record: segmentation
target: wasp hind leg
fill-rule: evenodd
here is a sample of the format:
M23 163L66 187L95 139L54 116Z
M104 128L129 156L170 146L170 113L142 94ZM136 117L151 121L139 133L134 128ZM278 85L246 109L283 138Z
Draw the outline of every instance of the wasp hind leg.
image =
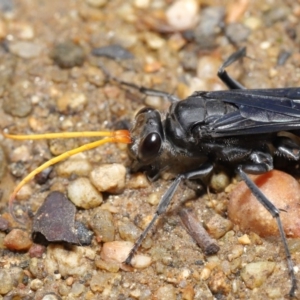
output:
M242 48L230 55L220 67L217 75L222 81L229 89L245 89L245 87L229 75L228 74L225 69L233 63L242 58L246 56L246 48L244 47Z
M238 174L248 187L257 200L264 206L276 221L284 248L290 277L291 281L291 288L289 293L290 297L294 297L297 286L297 282L294 269L294 265L292 260L291 255L287 241L286 234L285 234L280 216L280 211L261 191L258 187L253 181L245 172L253 174L261 174L266 172L272 169L272 163L265 159L268 157L262 157L257 151L253 156L253 162L251 167L251 164L240 165L237 169Z

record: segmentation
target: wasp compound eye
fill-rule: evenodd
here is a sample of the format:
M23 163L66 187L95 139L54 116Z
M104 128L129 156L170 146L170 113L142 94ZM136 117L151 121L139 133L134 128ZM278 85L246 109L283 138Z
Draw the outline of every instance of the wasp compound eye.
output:
M142 161L147 161L151 160L157 156L160 150L162 144L162 140L160 135L158 133L154 132L155 133L150 133L140 142L139 149L139 159Z

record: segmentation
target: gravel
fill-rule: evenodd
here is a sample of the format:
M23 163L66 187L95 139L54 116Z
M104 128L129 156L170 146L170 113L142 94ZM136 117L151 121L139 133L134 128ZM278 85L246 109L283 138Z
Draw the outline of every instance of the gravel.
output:
M1 157L1 193L0 212L2 228L0 235L0 298L47 299L181 299L280 299L288 293L290 287L283 247L278 237L260 237L237 221L227 219L229 197L238 180L232 178L232 170L224 169L227 176L217 179L209 195L198 196L187 186L180 187L167 213L161 217L138 251L138 270L124 268L122 261L136 237L150 221L162 195L170 185L171 176L149 182L145 175L134 171L124 145L108 144L57 164L43 181L26 183L21 202L15 201L16 212L28 212L29 218L23 228L9 217L7 203L10 192L25 175L50 157L91 141L83 136L78 140L46 141L15 141L0 139L7 163ZM130 1L55 1L1 1L0 37L2 41L0 51L0 129L15 133L112 130L133 120L134 113L148 102L164 113L170 104L164 99L150 98L106 80L104 73L97 67L99 60L113 76L136 84L186 97L196 90L215 90L227 88L215 76L220 65L238 47L247 46L248 57L229 68L229 73L249 88L299 86L299 5L294 1L240 1L231 3L216 1L160 1L138 0ZM31 243L31 217L41 205L51 190L65 193L79 179L88 182L89 187L94 186L103 197L100 207L77 208L75 219L94 233L91 242L84 246L67 245L59 242L40 247ZM216 236L220 251L212 256L206 256L193 241L181 224L177 213L179 208L191 209L201 223L206 224ZM107 47L118 44L131 59L118 59L91 55L93 49ZM117 242L124 256L118 260L104 260L101 255L104 247ZM299 239L289 238L289 243L296 271L300 262ZM242 212L240 219L248 222L250 215L259 211L252 203L253 212L243 212L240 205L235 203L236 214ZM291 56L279 66L277 61L284 50ZM281 216L287 215L294 222L299 219L295 208L293 217L282 211ZM100 173L102 165L108 165L108 173ZM9 238L15 249L9 248L4 243ZM26 250L16 251L19 242ZM196 6L194 10L185 9L185 5ZM228 179L233 183L225 188Z

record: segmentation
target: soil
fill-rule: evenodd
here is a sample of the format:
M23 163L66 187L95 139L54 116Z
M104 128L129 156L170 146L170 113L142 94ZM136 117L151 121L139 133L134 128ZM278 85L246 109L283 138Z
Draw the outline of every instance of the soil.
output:
M113 76L121 80L172 94L183 99L197 90L218 90L227 88L216 76L220 64L238 48L246 46L248 57L227 68L230 74L248 88L267 88L300 86L300 55L299 51L300 33L300 4L296 1L220 1L216 0L192 1L199 9L197 22L181 30L167 22L165 13L174 2L165 0L99 1L94 0L6 1L0 2L0 129L9 133L24 134L71 131L88 131L113 130L130 127L135 113L146 104L166 112L170 104L167 98L147 97L138 91L107 79L104 72L99 67L100 63ZM52 190L67 193L68 184L80 177L90 177L78 169L72 174L63 175L58 169L59 162L41 181L28 181L14 203L14 210L17 216L28 216L24 224L17 224L9 214L8 199L16 185L31 171L53 156L92 141L85 137L67 142L38 140L16 141L0 137L1 147L0 164L1 188L0 218L0 299L240 299L285 299L291 288L283 246L279 237L263 238L252 232L244 232L227 220L228 193L232 185L217 193L213 191L207 196L205 188L199 198L188 185L181 185L167 213L160 218L138 252L151 258L151 265L132 270L102 258L101 250L105 241L95 231L91 219L97 208L77 209L75 219L95 233L91 243L86 246L72 246L67 243L57 242L42 247L31 243L32 217ZM165 176L153 182L147 181L143 174L130 171L132 164L124 145L108 144L86 152L79 159L95 168L102 164L120 163L127 169L125 188L115 194L104 191L101 209L110 212L108 227L113 226L113 241L134 241L153 215L158 201L172 181ZM182 208L191 209L200 221L209 229L223 228L216 238L220 249L216 255L205 255L182 225L178 213ZM297 280L300 261L299 239L289 239ZM22 235L22 241L8 246L6 238L14 229L17 239ZM119 44L120 48L108 48L101 57L92 54L93 49ZM179 25L189 21L193 13L189 12ZM66 270L60 267L65 258ZM234 170L225 170L230 176Z

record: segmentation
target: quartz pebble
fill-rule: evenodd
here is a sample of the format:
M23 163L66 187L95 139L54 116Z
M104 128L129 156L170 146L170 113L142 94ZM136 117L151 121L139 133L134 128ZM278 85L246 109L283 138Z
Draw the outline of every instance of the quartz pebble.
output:
M22 58L29 59L37 57L41 54L42 50L42 46L39 44L27 41L18 41L11 43L9 46L10 51L16 55Z
M93 256L90 249L84 247L74 246L71 248L66 248L62 245L52 244L47 247L47 255L45 261L45 269L49 274L53 274L56 270L63 276L71 276L69 275L83 276L89 272L92 268L92 260Z
M87 159L78 159L74 157L73 157L69 159L65 161L64 161L57 166L56 170L59 176L66 177L68 177L75 174L75 175L80 176L87 176L92 169L92 167L90 163L89 163Z
M82 177L75 180L70 183L67 190L69 199L78 207L82 208L87 209L95 208L101 204L103 200L102 196L95 188L90 182L87 178Z
M300 209L298 204L300 201L300 184L290 175L274 169L273 171L257 176L252 177L255 183L268 199L278 208L284 211L280 215L286 235L289 237L300 237L300 222L299 224ZM276 220L272 216L257 200L246 186L244 182L240 182L229 195L228 216L234 224L238 224L243 231L253 231L262 237L271 236L279 236Z
M119 164L104 164L94 169L90 174L90 179L91 181L97 189L101 192L107 192L115 194L118 193L122 192L125 187L125 183L126 169L123 165Z
M167 21L170 26L175 30L185 30L193 28L196 24L198 20L199 8L198 1L194 0L177 0L167 9L166 14Z
M259 262L253 262L246 265L241 271L241 276L245 284L248 288L252 289L260 287L273 272L276 264L274 262L266 261L261 261Z
M128 255L134 244L132 242L122 241L115 241L111 242L108 242L103 245L101 252L101 258L105 261L113 261L117 262L121 264L125 261ZM137 254L132 258L131 264L134 268L141 269L148 267L151 263L151 259L149 256Z

